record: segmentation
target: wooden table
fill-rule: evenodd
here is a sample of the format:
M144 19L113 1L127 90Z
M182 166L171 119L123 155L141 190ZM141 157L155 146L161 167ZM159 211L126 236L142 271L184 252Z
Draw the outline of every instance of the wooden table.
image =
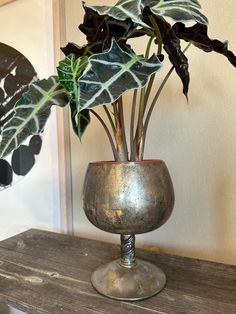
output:
M236 314L236 266L232 266L176 256L139 249L137 251L137 256L160 266L166 273L168 280L166 287L161 293L145 301L133 302L126 302L114 301L104 297L95 292L90 283L91 272L99 265L119 257L119 246L102 242L32 229L21 234L0 242L0 300L27 313L49 313L56 314L63 313L67 314L78 313L85 314L89 313L96 314L120 314L124 313L147 314L153 313L164 314L190 314L194 313L203 314Z

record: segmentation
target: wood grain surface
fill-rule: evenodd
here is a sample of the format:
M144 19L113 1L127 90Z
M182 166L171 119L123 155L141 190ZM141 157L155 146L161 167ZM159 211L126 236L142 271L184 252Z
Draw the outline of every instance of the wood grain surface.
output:
M181 257L141 249L137 249L137 257L150 261L164 270L167 276L167 285L161 293L145 301L129 302L114 301L98 294L91 285L90 280L91 272L99 265L119 257L119 246L102 242L33 229L0 242L0 301L32 314L44 313L67 314L79 313L116 314L128 313L143 314L157 313L162 314L236 314L236 266L227 265Z

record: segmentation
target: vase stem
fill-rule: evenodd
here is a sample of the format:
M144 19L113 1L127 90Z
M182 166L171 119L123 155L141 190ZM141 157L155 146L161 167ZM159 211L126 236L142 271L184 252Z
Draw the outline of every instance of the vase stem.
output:
M125 235L121 234L121 260L120 262L122 266L130 268L135 266L136 265L135 254L135 236L134 234L130 235Z

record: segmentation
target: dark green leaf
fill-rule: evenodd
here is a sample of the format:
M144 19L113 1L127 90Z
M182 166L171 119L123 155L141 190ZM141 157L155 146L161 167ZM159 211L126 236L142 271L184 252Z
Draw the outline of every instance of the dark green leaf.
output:
M111 17L116 20L124 21L127 19L133 20L132 21L136 24L142 25L146 26L145 25L142 21L141 17L142 11L142 4L141 0L120 0L113 6L104 6L106 5L99 6L95 6L85 5L86 7L91 9L98 13L100 15L107 15Z
M79 80L78 90L79 106L80 110L84 109L88 109L100 104L112 103L122 95L125 91L145 86L148 80L149 76L160 69L162 65L157 57L154 55L147 61L143 56L139 56L130 51L129 53L121 49L115 40L113 39L111 47L109 51L101 54L96 54L89 58L91 65L91 69L84 74Z
M155 15L161 16L165 16L170 17L176 21L185 21L194 20L200 23L207 24L207 19L199 10L201 7L198 0L139 0L120 0L113 6L90 6L86 5L86 7L90 8L95 11L100 15L107 15L117 20L125 21L128 18L132 20L135 24L141 25L145 27L146 25L142 20L142 11L147 5Z
M16 104L14 108L14 115L4 126L2 130L0 146L0 158L4 157L10 153L15 149L31 135L41 133L43 130L50 113L52 105L65 106L68 101L64 88L59 84L56 77L49 77L51 78L35 82L29 85L29 89Z
M57 67L59 82L64 87L68 94L69 101L71 112L71 117L73 129L80 140L90 121L89 110L84 110L78 114L78 105L79 107L78 98L78 80L88 64L87 57L81 57L77 59L74 54L71 54L63 60L59 62L59 66Z
M158 16L164 16L169 17L176 21L183 22L185 22L191 20L195 20L195 21L203 24L207 24L208 22L207 18L198 10L201 8L199 1L195 0L142 0L142 2L144 6L148 6L153 13Z

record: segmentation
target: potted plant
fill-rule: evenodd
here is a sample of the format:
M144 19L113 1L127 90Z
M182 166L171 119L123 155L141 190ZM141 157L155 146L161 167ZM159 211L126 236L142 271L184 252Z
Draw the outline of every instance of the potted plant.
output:
M114 162L103 162L90 164L85 180L84 191L85 212L92 223L104 230L121 234L122 246L122 258L95 271L92 277L92 282L98 291L113 298L125 300L144 299L160 291L165 286L165 276L161 270L145 262L136 261L134 255L134 234L150 231L162 225L170 216L174 203L174 194L170 177L164 162L160 160L143 161L148 126L155 105L170 75L175 71L182 82L184 95L187 99L190 77L188 67L188 60L185 54L186 49L191 45L207 52L215 51L225 56L234 67L236 67L236 56L228 49L227 42L209 39L207 32L207 17L201 13L199 0L120 0L113 6L96 6L84 4L84 21L78 28L87 36L87 44L82 47L72 43L61 49L66 56L57 66L58 75L29 84L28 89L14 106L15 114L2 128L0 148L0 158L7 156L30 136L42 133L52 105L63 106L70 105L72 128L80 139L81 139L93 116L99 120L108 136L113 154ZM133 91L132 104L128 104L132 115L129 126L129 142L125 124L123 94L129 90ZM168 57L172 65L160 86L156 87L155 78L164 65ZM130 45L130 39L142 40L147 38L147 44L142 55L136 54ZM103 107L107 118L106 122L93 108L99 105ZM181 49L181 40L188 42L185 50ZM187 21L194 21L194 26L186 26ZM154 90L154 96L151 100L151 90Z

